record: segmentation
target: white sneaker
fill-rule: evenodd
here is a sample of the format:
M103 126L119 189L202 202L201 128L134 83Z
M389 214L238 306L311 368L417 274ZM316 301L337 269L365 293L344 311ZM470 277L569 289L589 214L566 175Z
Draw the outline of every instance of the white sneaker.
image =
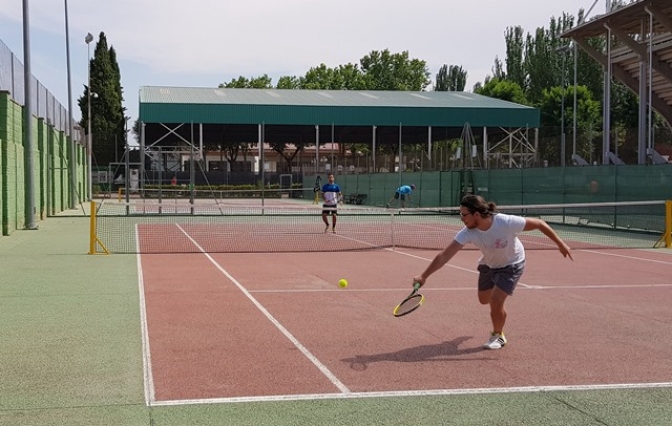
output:
M503 333L500 334L492 332L491 336L487 342L482 346L486 349L490 349L493 350L500 349L506 345L507 341Z
M327 233L329 229L329 225L326 225L324 232Z

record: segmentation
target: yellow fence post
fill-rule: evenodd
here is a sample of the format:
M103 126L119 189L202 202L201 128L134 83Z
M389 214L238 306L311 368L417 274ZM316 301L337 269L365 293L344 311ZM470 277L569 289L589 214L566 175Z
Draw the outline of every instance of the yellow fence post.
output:
M666 203L665 237L665 248L672 248L672 200L667 200Z

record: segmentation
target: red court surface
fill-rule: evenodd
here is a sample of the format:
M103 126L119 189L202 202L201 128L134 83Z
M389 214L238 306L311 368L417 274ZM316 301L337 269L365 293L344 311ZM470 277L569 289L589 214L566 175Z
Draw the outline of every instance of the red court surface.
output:
M412 277L422 272L437 252L380 250L361 252L264 254L141 255L141 262L147 319L150 403L263 398L288 398L301 395L340 395L352 393L490 389L526 387L672 384L672 340L668 339L672 315L669 303L672 298L672 256L668 251L626 250L575 250L573 263L552 250L528 251L527 267L514 296L507 301L508 320L505 330L510 343L500 351L486 351L481 348L490 331L489 307L478 304L476 293L476 263L481 254L472 250L462 252L429 279L423 290L427 300L421 309L403 318L393 318L391 309L410 292ZM349 287L341 290L336 283L341 277L349 280Z

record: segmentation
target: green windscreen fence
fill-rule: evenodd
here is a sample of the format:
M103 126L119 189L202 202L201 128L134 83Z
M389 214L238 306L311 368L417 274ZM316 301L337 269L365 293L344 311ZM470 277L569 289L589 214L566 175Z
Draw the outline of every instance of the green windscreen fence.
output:
M657 200L672 199L672 164L656 165L562 167L514 169L465 170L363 174L336 174L336 181L346 195L356 193L365 195L363 204L371 206L384 206L400 184L415 184L417 188L411 196L415 207L440 207L457 205L464 194L475 193L502 205L581 203ZM308 175L303 179L309 187L315 180L315 175Z

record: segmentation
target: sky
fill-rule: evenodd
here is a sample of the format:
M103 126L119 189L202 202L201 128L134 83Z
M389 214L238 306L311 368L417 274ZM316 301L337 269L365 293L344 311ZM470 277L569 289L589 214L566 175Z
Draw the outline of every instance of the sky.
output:
M73 117L78 120L82 117L76 100L82 95L87 81L88 51L84 40L88 32L95 37L89 48L92 56L100 33L104 31L109 45L115 48L122 76L126 114L131 117L130 125L137 119L140 86L214 87L242 76L248 78L269 75L274 86L281 76L303 76L311 68L323 64L331 68L350 63L356 64L372 51L389 50L392 54L408 51L410 58L425 60L432 80L443 64L460 66L468 72L467 91L491 74L495 58L505 58L505 32L508 27L521 26L525 33L532 33L539 27L548 28L550 19L566 13L577 16L580 9L588 11L595 2L590 18L605 13L605 0L478 0L460 1L438 0L197 0L186 1L166 0L0 0L0 38L23 63L23 3L28 3L32 73L67 109L68 101L65 7L67 1L72 89Z

